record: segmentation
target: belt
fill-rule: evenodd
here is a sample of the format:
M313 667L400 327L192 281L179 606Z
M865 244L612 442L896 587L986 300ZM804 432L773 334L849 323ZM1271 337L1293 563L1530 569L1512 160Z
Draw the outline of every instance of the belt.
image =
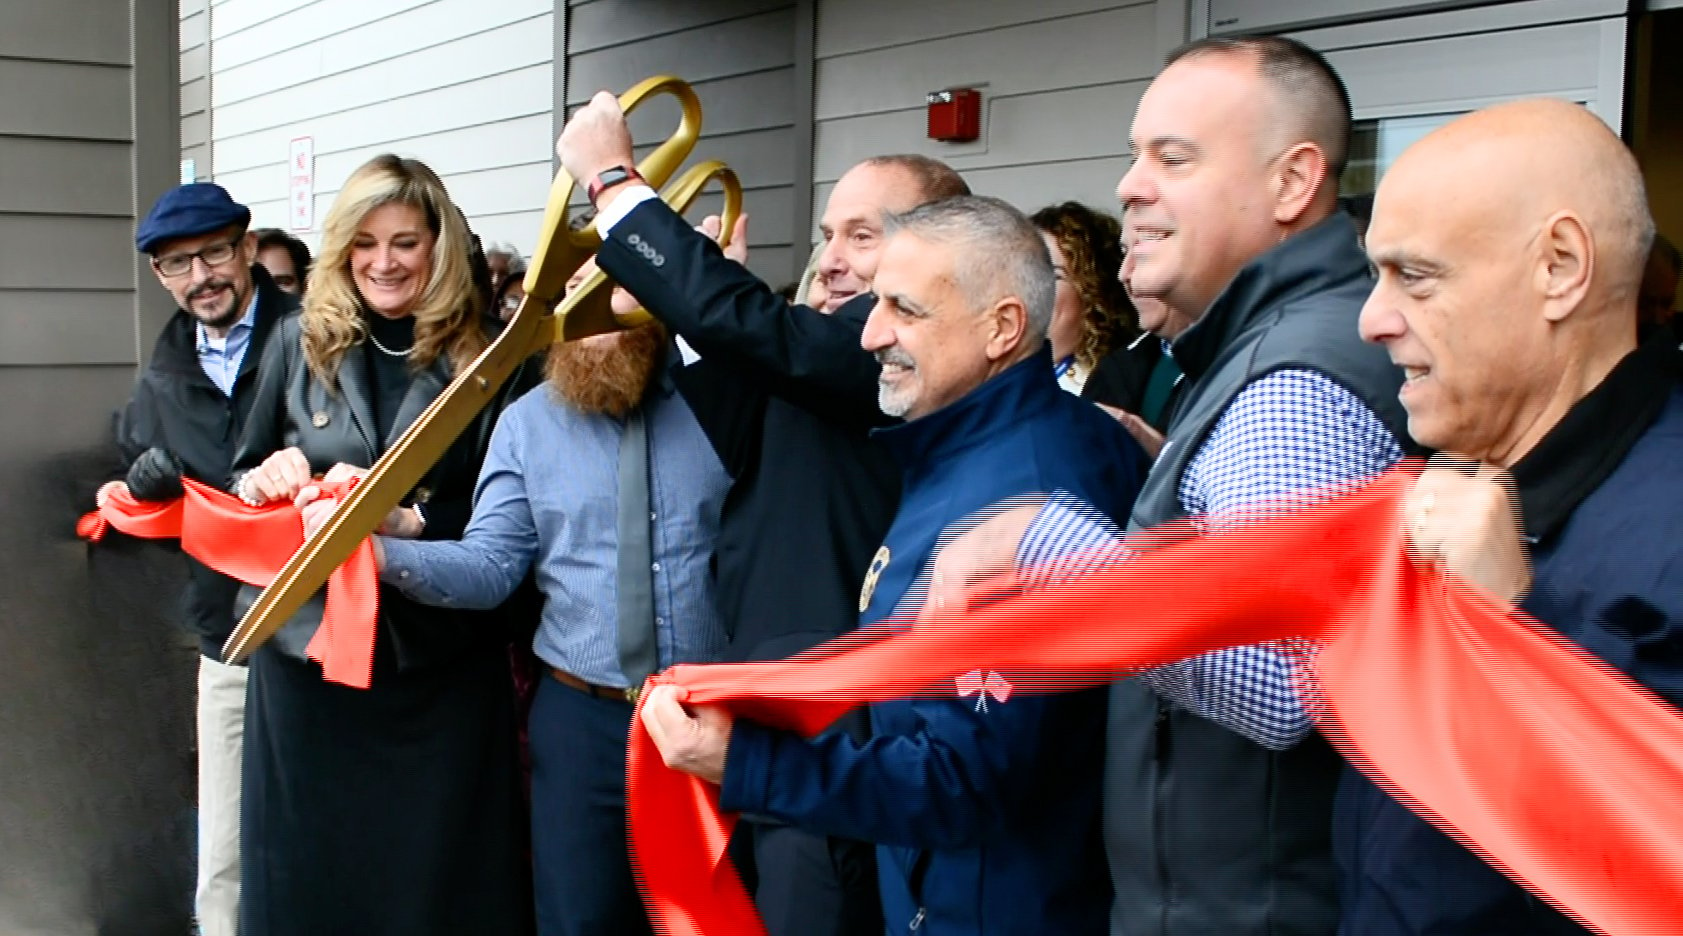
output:
M558 668L550 667L548 672L556 681L570 688L595 698L607 699L636 704L640 695L641 687L625 688L608 687L587 682Z

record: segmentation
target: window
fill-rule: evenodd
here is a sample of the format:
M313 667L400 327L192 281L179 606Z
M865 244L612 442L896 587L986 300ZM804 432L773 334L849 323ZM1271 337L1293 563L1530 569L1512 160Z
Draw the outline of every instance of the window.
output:
M1352 127L1351 149L1347 168L1341 183L1340 194L1346 196L1367 195L1373 193L1385 171L1407 147L1462 114L1453 112L1436 114L1358 121Z

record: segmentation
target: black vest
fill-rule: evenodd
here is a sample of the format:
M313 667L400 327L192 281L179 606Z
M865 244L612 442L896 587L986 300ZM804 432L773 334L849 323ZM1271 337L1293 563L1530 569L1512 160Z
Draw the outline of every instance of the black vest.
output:
M1113 686L1107 740L1105 838L1115 891L1111 932L1128 936L1330 936L1338 928L1337 883L1330 843L1332 802L1343 762L1317 734L1289 751L1275 752L1160 698L1143 684L1128 679ZM1278 369L1310 369L1354 392L1406 444L1406 416L1396 396L1402 378L1382 348L1361 341L1356 321L1373 283L1349 218L1341 213L1286 241L1244 267L1199 322L1173 343L1172 351L1188 382L1168 430L1166 448L1153 466L1129 522L1130 533L1184 516L1178 493L1182 475L1229 404L1250 383Z

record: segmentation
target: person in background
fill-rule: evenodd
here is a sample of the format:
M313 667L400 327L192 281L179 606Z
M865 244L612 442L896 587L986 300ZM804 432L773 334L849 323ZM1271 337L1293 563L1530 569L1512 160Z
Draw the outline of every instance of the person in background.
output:
M510 274L506 276L492 293L491 312L505 324L512 319L526 295L523 275Z
M312 260L309 248L298 238L278 228L262 228L255 231L257 250L257 262L265 268L280 290L294 296L300 296L304 293L306 280Z
M215 184L195 182L164 194L137 227L136 244L179 307L158 337L151 360L118 421L118 446L126 466L126 479L108 483L95 498L101 505L117 490L148 502L181 497L183 476L218 487L227 478L237 440L253 403L263 350L278 321L298 309L297 300L281 291L260 265L254 265L257 240L247 229L251 213ZM198 872L194 910L201 936L237 936L240 895L240 785L247 677L246 666L223 664L220 649L234 628L233 606L238 584L188 557L189 582L183 597L184 624L198 636L200 653L196 720L198 748Z
M492 242L484 247L485 260L490 270L492 291L500 286L507 278L523 274L526 268L525 260L517 247L509 243Z
M802 304L815 309L827 308L828 291L823 279L815 277L808 284Z
M1372 193L1340 197L1339 202L1340 209L1350 216L1354 222L1359 240L1364 240L1372 218L1374 201L1374 197Z
M361 690L327 682L303 649L321 622L325 600L319 592L251 657L242 826L242 936L521 934L530 926L530 875L524 860L506 615L432 608L384 585L380 592L371 689ZM486 315L472 268L471 233L436 174L420 161L382 154L348 178L324 220L322 250L300 314L282 322L264 357L256 397L234 461L233 491L252 505L289 500L302 507L307 534L323 523L334 507L314 481L348 480L363 474L490 342L497 323ZM391 539L458 539L471 515L473 486L502 403L532 384L519 371L383 521L378 532ZM248 607L258 590L244 586L237 611Z
M1048 336L1058 382L1068 391L1082 396L1099 362L1116 349L1129 349L1140 335L1132 303L1119 277L1122 263L1121 226L1114 218L1073 201L1043 208L1031 216L1051 254L1058 283L1055 306ZM1138 390L1122 378L1105 387L1104 403L1129 410L1138 409ZM1131 381L1143 387L1150 365L1144 361Z
M1683 318L1675 313L1676 295L1680 277L1683 273L1683 257L1672 243L1661 235L1656 235L1647 259L1638 302L1638 328L1639 340L1645 341L1662 332L1674 343L1683 342Z

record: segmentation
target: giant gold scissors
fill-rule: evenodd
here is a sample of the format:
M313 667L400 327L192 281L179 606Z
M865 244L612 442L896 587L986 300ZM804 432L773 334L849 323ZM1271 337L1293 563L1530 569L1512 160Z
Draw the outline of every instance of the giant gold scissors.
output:
M243 661L294 615L438 460L524 359L554 343L609 332L648 320L647 312L616 318L611 309L606 276L598 269L557 305L568 279L602 243L594 222L579 231L570 231L566 214L576 181L561 169L552 184L539 241L524 280L526 295L502 334L463 371L374 465L366 477L340 502L322 528L299 549L251 607L226 643L222 654L231 664ZM638 164L639 173L654 187L664 187L689 155L700 135L701 105L692 88L675 77L657 75L622 93L619 103L627 113L658 94L676 97L683 111L676 131ZM661 199L682 213L712 181L717 179L726 194L720 243L726 243L741 208L741 188L735 173L721 162L709 161L694 166L661 192Z

